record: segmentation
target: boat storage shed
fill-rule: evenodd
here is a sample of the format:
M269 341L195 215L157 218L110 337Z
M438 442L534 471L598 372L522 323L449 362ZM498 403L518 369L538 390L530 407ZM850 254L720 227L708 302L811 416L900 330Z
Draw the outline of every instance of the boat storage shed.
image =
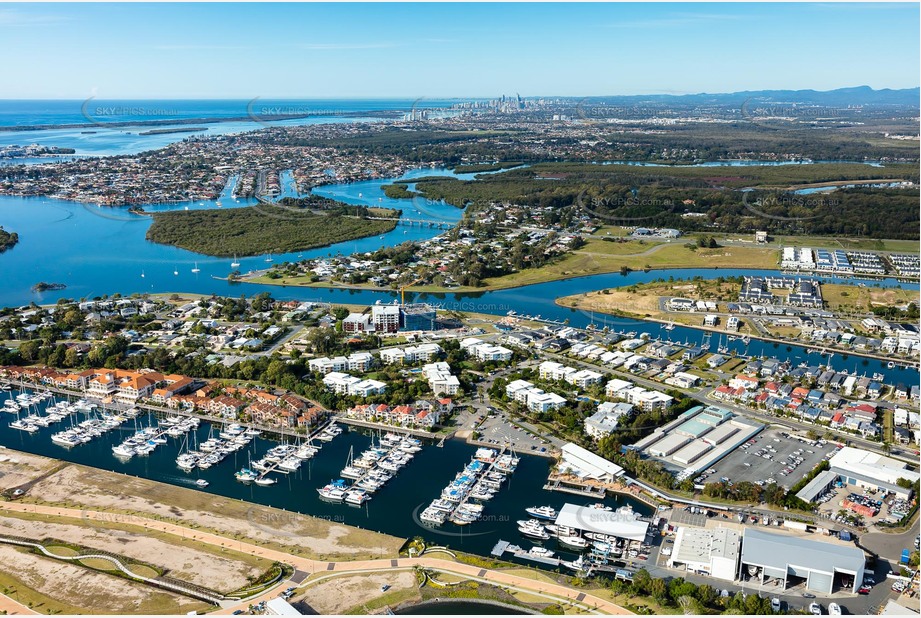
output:
M768 578L782 579L784 590L791 584L791 580L804 580L807 589L824 594L831 594L834 590L844 588L854 594L863 581L865 560L864 552L857 547L800 537L768 533L755 528L747 528L743 534L739 576L752 574L754 570L762 583Z
M584 507L567 503L560 510L555 521L555 525L578 529L584 532L594 532L631 540L641 541L645 540L649 525L647 521L638 520L634 514L626 514L621 511L607 511L589 507Z
M558 467L560 472L573 474L583 479L591 479L603 482L611 482L623 474L623 468L573 443L563 444L561 461Z

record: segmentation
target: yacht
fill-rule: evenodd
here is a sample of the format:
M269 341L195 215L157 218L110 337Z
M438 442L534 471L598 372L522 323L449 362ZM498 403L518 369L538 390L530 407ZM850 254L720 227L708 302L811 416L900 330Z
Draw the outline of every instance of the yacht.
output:
M365 503L372 498L367 492L355 489L346 490L344 497L345 502L352 504L360 505Z
M560 535L558 538L559 543L565 546L575 549L586 549L589 545L589 541L579 536L573 535Z
M602 503L596 503L588 506L588 507L596 510L607 511L611 511L614 509L613 508L609 506Z
M134 456L135 452L134 448L126 444L123 443L112 447L113 455L120 457L130 458Z
M539 507L532 507L525 509L527 514L538 519L555 520L558 514L556 510L549 506L541 506Z
M255 472L247 468L244 468L239 471L235 473L236 480L243 482L251 482L256 480L258 476Z
M566 567L577 572L582 572L587 571L590 566L590 564L584 561L584 557L580 555L575 561L562 561L561 564Z
M550 535L540 523L536 520L518 520L518 529L520 533L526 536L543 540L549 539Z
M317 490L321 498L338 501L342 501L344 499L347 489L343 480L336 480Z
M52 435L51 440L55 443L67 447L72 447L81 443L81 441L77 435L77 434L71 431L63 431Z
M359 479L364 475L365 471L362 469L353 465L352 466L348 466L340 471L340 476L350 479Z
M528 555L533 557L544 558L553 558L555 553L551 550L538 546L534 546L528 551Z
M443 524L447 517L447 512L430 507L427 507L420 515L420 519L424 522L439 525Z
M254 480L255 484L262 486L268 486L273 485L277 482L275 479L268 477L259 477Z
M35 425L25 421L21 420L17 420L10 423L9 427L32 433L36 432L39 428Z

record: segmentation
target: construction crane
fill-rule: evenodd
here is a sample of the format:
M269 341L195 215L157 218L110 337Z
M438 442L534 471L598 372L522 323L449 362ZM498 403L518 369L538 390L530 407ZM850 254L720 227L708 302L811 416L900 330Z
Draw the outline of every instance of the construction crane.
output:
M401 305L405 305L405 289L423 281L423 278L418 278L411 283L403 285L399 288Z

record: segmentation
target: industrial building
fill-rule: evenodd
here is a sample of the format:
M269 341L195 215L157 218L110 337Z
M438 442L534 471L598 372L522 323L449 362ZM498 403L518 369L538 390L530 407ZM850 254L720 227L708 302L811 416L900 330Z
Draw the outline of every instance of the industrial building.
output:
M837 483L839 479L839 474L831 470L826 470L817 475L805 486L796 494L796 497L808 503L813 503L820 496Z
M561 473L572 474L581 478L596 480L602 482L611 482L623 474L623 468L573 443L566 443L561 450L561 459L558 469Z
M605 511L590 507L584 507L572 504L565 504L560 510L555 521L556 526L563 526L580 530L584 532L591 532L603 534L634 541L644 541L649 527L649 523L638 519L635 514L624 514L621 510L613 511Z
M782 590L803 581L808 590L827 595L842 589L855 594L863 581L865 561L864 552L855 546L765 532L756 528L749 528L744 531L738 577L745 575L759 578L763 586L766 578L774 578L783 582Z
M642 452L651 457L661 460L671 469L689 471L704 469L724 457L744 441L749 439L763 429L763 425L736 415L727 410L713 406L698 406L689 410L670 423L654 431L631 447Z
M918 471L908 469L906 464L898 460L879 454L852 447L843 447L829 461L831 472L835 473L841 481L847 485L870 490L880 490L894 493L898 497L906 499L911 498L912 489L898 486L898 479L905 479L913 483L917 482L920 476Z
M728 528L706 529L702 528L678 527L673 549L667 563L670 568L684 568L689 571L728 581L734 581L738 570L741 537L738 531Z

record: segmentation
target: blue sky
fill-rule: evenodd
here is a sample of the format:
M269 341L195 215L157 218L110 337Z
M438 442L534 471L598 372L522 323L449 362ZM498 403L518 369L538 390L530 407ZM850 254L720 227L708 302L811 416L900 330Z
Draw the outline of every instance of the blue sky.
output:
M552 95L573 96L814 88L820 90L862 85L878 88L902 88L919 86L919 5L787 3L763 4L219 4L0 4L0 45L5 57L0 99L47 98L81 99L93 94L101 98L354 98L477 97L519 92L524 96Z

